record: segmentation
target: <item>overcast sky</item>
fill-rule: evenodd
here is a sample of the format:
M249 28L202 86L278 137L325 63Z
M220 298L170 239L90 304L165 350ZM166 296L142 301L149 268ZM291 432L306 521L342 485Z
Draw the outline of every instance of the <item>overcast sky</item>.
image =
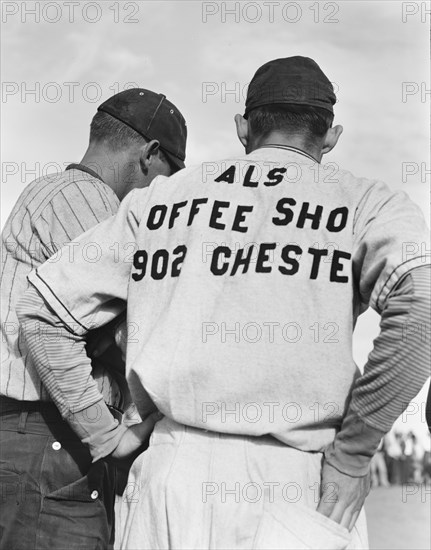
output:
M233 156L243 152L234 132L233 115L243 111L246 87L257 68L272 58L302 55L314 58L334 84L339 100L335 107L335 122L345 126L339 146L326 158L359 176L382 179L395 189L404 189L428 214L429 160L429 52L429 17L423 12L426 2L375 1L311 2L202 2L198 1L116 2L109 0L101 2L29 2L2 2L2 225L24 186L41 174L80 160L86 148L90 121L99 103L129 83L163 93L182 111L187 121L189 134L187 164ZM355 338L355 358L362 366L378 329L378 315L368 312L360 319Z

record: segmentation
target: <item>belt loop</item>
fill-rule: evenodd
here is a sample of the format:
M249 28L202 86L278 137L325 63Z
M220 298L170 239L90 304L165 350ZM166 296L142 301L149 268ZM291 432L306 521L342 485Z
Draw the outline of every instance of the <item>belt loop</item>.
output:
M28 411L22 411L20 414L19 418L18 429L18 433L22 433L20 434L26 433L25 428L28 415Z

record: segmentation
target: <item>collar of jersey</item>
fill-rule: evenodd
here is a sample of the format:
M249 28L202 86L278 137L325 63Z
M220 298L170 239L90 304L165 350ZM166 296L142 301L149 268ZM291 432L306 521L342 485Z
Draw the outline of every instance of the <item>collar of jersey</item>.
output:
M104 183L103 180L96 172L82 164L77 163L73 163L69 165L68 165L65 170L69 170L76 169L85 172L98 179Z
M278 144L266 144L257 148L251 153L249 154L251 155L256 151L260 150L261 149L280 149L292 152L303 156L309 159L314 163L319 163L316 159L306 152L298 148L291 146L284 145Z

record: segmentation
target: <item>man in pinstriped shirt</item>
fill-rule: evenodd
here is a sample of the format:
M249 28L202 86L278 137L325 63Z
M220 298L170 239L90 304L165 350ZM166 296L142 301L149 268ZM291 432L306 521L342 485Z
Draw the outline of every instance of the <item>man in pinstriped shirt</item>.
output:
M5 225L2 236L1 309L2 354L0 383L1 417L1 471L3 495L1 521L1 548L59 548L66 537L69 548L105 548L111 538L113 492L112 467L100 461L92 466L90 453L72 432L52 402L20 338L20 329L15 310L16 303L28 286L27 275L65 245L95 225L116 213L120 202L130 190L148 186L156 175L168 176L185 166L186 123L178 109L162 95L143 89L133 89L116 94L101 105L91 124L89 146L80 164L70 164L64 172L38 178L24 189ZM106 403L117 408L121 401L121 393L114 377L100 366L98 372L93 372ZM136 428L134 443L140 445L154 424L152 418ZM90 264L98 255L96 242L85 251ZM91 533L86 534L85 518L91 522ZM56 514L49 510L50 499L55 505ZM10 506L10 498L19 505Z

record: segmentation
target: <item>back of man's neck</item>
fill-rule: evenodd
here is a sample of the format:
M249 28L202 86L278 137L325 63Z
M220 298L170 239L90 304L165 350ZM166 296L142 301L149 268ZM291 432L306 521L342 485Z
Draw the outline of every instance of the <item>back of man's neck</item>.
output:
M111 158L105 153L101 153L100 149L97 150L89 147L79 163L85 166L96 172L106 185L108 185L117 195L117 188L114 184L116 177L118 178L119 165L111 156Z
M249 152L262 147L279 146L286 146L303 152L320 162L322 155L321 148L317 145L313 147L309 144L304 142L305 141L294 136L287 136L278 132L274 132L260 140L254 142L250 148Z

